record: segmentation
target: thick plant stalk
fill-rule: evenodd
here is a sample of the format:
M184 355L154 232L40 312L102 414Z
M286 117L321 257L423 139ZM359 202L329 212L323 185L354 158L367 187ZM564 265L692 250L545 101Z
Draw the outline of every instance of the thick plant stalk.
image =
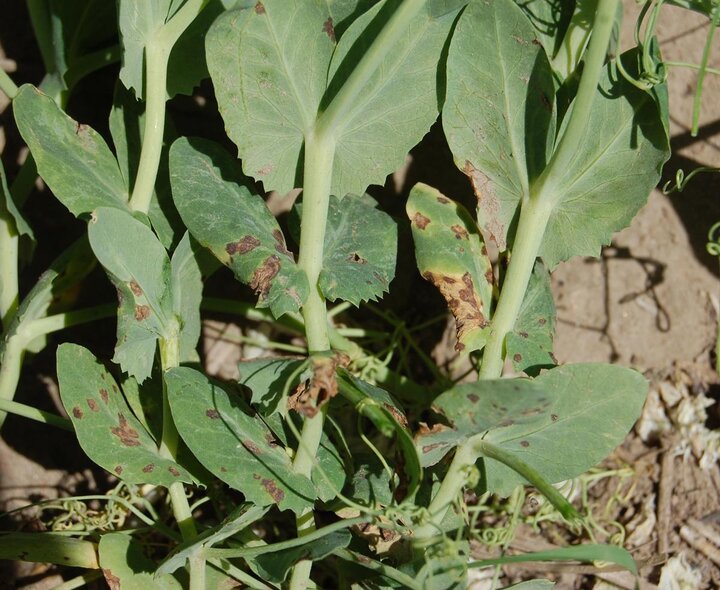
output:
M600 78L619 0L599 0L592 36L587 52L584 69L568 125L548 165L536 182L530 188L530 196L522 202L519 222L511 260L492 322L491 332L484 353L479 375L480 379L493 379L501 376L504 360L506 336L514 327L545 232L549 218L561 195L560 180L576 152L587 123Z

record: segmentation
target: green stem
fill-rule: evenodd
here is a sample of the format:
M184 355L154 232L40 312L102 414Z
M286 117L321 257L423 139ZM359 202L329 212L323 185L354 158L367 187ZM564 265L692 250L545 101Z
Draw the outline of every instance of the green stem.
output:
M718 17L716 16L711 21L709 30L707 35L706 42L699 67L699 71L694 100L691 133L693 137L697 136L702 102L702 93L704 81L707 70L707 66L710 56L714 37L718 24Z
M578 93L573 105L569 123L547 167L531 188L531 195L521 203L521 211L510 263L492 322L491 333L485 349L479 375L480 379L493 379L501 376L503 367L505 338L514 327L543 238L549 218L562 193L559 183L570 165L583 138L602 70L619 0L599 0L592 36L587 52L584 70L579 84Z
M50 425L72 432L74 431L72 423L67 419L52 413L43 411L27 405L11 400L0 398L0 412L17 415L42 423Z
M14 98L18 91L18 87L4 70L0 69L0 90L6 94L11 100Z
M544 195L558 195L558 181L562 179L577 152L585 131L604 64L619 0L599 0L593 24L593 32L587 51L584 67L577 94L573 104L569 122L565 132L560 139L559 144L546 168L533 186L537 197L548 198Z
M3 330L7 330L17 310L19 303L18 264L19 236L13 219L4 205L0 203L0 318Z
M164 135L167 93L167 70L170 53L177 40L202 9L208 0L188 0L169 22L162 26L148 41L145 48L146 72L146 84L145 89L146 107L143 140L137 174L129 206L134 211L148 212L154 189L161 157Z
M579 64L584 52L592 30L592 20L591 16L597 4L597 0L580 0L576 6L571 21L565 34L561 45L552 61L552 67L559 75L562 81L567 79L575 70Z
M89 571L91 572L84 573L52 588L52 590L74 590L87 585L96 580L100 579L104 575L99 571Z
M374 571L383 576L393 580L401 584L403 588L407 588L411 590L422 590L423 586L413 578L406 574L382 562L375 560L356 552L345 549L338 549L333 553L344 560L351 562L357 565Z
M503 285L497 308L492 319L491 331L485 348L479 373L479 379L495 379L501 376L503 368L505 352L505 337L513 329L521 307L549 218L551 208L531 198L522 206L511 259Z
M22 333L24 342L28 343L37 338L55 332L59 331L65 328L95 321L101 319L112 317L116 314L117 308L116 304L107 304L89 308L57 314L30 321L27 325L22 327L19 333Z
M182 482L173 482L168 489L174 516L184 541L188 541L197 536L197 531ZM163 419L162 432L159 451L162 456L172 460L176 460L179 443L179 436L171 414L166 383L163 378ZM179 366L179 340L176 333L171 336L160 340L160 352L163 374L171 368ZM204 554L189 560L190 590L205 590L205 558Z
M65 74L65 82L69 89L73 89L79 81L90 74L111 64L119 62L122 56L122 47L119 45L115 45L81 56Z

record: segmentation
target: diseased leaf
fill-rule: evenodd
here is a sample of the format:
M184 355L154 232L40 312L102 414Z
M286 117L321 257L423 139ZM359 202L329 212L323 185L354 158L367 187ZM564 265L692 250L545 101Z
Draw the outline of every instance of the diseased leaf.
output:
M100 567L109 586L124 590L182 590L182 586L178 580L169 575L155 576L156 564L144 554L142 546L139 542L135 541L130 534L122 533L106 533L101 536L98 548Z
M357 306L363 301L377 300L387 291L394 276L397 252L397 226L387 214L376 208L370 198L347 195L342 201L331 195L330 200L325 241L323 266L319 279L319 286L324 296L330 301L345 300Z
M489 318L492 300L493 271L481 236L475 223L463 206L447 198L434 188L418 183L411 191L406 208L411 224L418 268L423 277L437 287L447 302L456 322L457 336L456 350L470 352L484 348L489 333Z
M556 367L533 380L519 379L489 380L457 386L438 397L433 407L447 419L450 426L438 425L417 435L416 442L424 465L431 465L437 462L449 451L475 434L486 433L484 440L510 453L531 466L545 479L552 483L575 477L601 461L621 442L639 415L647 393L647 383L641 375L631 370L616 366L597 364L578 364ZM484 459L484 488L496 494L507 495L523 480L521 476L497 461Z
M513 0L491 0L487 2L471 2L461 16L451 39L447 65L447 97L443 112L443 127L456 164L471 180L478 202L478 223L488 239L492 238L502 251L508 247L507 237L520 200L528 196L530 183L544 168L554 139L555 119L553 77L548 59L529 20Z
M151 374L155 354L156 342L159 338L176 334L178 327L173 310L173 297L170 289L171 277L171 264L166 252L150 228L127 212L109 208L99 208L93 212L93 217L88 230L91 246L118 291L119 305L118 314L117 343L113 360L141 383Z
M550 269L573 256L599 256L601 247L610 243L613 233L627 226L638 211L647 201L648 196L659 180L662 166L669 156L669 144L654 97L634 87L620 75L612 61L604 70L579 147L558 181L555 207L548 224L540 254ZM559 133L564 133L565 123Z
M305 363L305 359L296 359L276 357L260 358L239 362L239 383L249 388L252 393L251 402L262 414L268 416L277 412L286 417L288 410L286 392L291 392L298 384L300 375L295 372ZM288 381L295 373L295 377L292 383Z
M144 483L166 486L178 481L190 483L194 480L183 466L163 457L159 452L157 444L132 413L114 379L87 349L74 344L64 343L57 350L57 368L61 399L76 431L81 447L94 462L127 483Z
M116 160L103 138L91 128L70 118L47 96L31 85L25 84L21 88L13 101L13 109L18 129L29 147L37 164L38 172L58 199L76 216L88 213L94 209L103 206L127 209L128 194Z
M531 376L535 376L543 369L551 368L557 364L552 352L556 318L556 311L550 281L550 275L542 263L538 261L535 266L513 330L507 335L505 343L508 357L516 371L523 371Z
M221 146L205 140L181 138L172 145L170 156L171 184L176 205L192 236L210 250L224 264L230 267L238 279L252 287L259 296L258 307L269 307L276 318L290 311L298 311L309 292L307 277L298 267L291 252L287 249L284 236L277 222L261 198L248 189L248 180L240 173L238 163Z
M76 567L88 569L98 569L96 548L93 542L69 537L62 533L40 532L25 533L14 532L12 533L0 533L0 559L6 560L51 563L68 567Z
M593 3L571 1L567 2L559 2L544 0L513 0L521 8L535 29L548 57L552 59L563 40L566 31L573 14L574 9L577 4L586 4L593 7Z
M171 289L173 300L173 311L180 325L180 363L200 361L196 349L201 333L200 305L202 300L203 283L199 259L204 255L200 246L186 232L173 254L171 261Z
M300 561L306 560L317 561L325 558L338 549L347 547L352 539L351 533L346 530L338 530L306 545L289 549L262 554L254 558L254 564L259 567L259 572L263 579L270 582L279 583L284 582L293 566Z
M259 506L277 504L281 510L289 509L298 512L312 505L316 494L310 480L294 472L289 457L264 423L255 416L251 416L238 394L230 392L220 385L209 380L204 374L187 367L180 367L169 370L165 376L172 414L180 435L193 453L206 468L233 488L242 492L247 500Z
M318 113L325 110L367 50L397 5L380 2L358 17L336 40L332 3L297 0L265 0L248 9L228 12L217 20L208 34L207 49L208 65L229 136L237 144L245 173L263 181L265 187L283 193L300 185L299 174L303 167L302 150L306 133L312 130ZM402 164L407 153L423 136L438 115L437 69L442 50L455 17L454 11L434 19L430 17L427 8L423 6L355 98L352 108L333 131L336 143L331 192L342 197L348 193L362 194L368 185L383 182L387 175Z

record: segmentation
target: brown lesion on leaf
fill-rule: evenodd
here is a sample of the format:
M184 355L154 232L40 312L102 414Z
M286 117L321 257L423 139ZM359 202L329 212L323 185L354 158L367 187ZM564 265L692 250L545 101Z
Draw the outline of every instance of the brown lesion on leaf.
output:
M113 574L110 569L103 569L102 572L110 590L121 590L121 582L119 578Z
M173 466L169 466L168 469L169 473L173 476L175 477L179 477L180 475L180 473L178 469Z
M477 403L479 401L479 397L477 394L471 393L467 395L467 399L471 402L473 403Z
M151 308L147 305L136 305L135 308L134 316L137 321L143 321L149 318L151 314Z
M528 448L530 445L530 444L527 440L524 440L520 441L520 446L524 448Z
M353 252L348 256L347 260L350 262L363 265L367 264L367 260L360 256L358 252Z
M500 204L494 190L492 181L488 176L478 169L468 160L466 160L463 170L470 180L477 199L478 209L483 215L479 216L485 220L484 229L502 252L507 249L507 244L505 238L505 228L499 219L500 209Z
M455 224L450 228L454 234L456 239L461 240L469 240L469 235L466 229L459 224Z
M119 465L114 468L114 472L119 476L121 475L123 471L123 467Z
M108 391L104 388L99 389L99 394L103 402L106 404L108 403L109 397ZM116 389L114 386L113 387Z
M250 286L261 299L266 299L272 285L272 281L279 272L281 267L280 258L276 255L271 255L263 261L263 262L254 272L250 282Z
M522 355L519 353L515 353L513 356L513 361L517 363L521 362L523 359Z
M206 410L206 416L211 419L215 420L220 418L220 414L219 414L218 410L212 408Z
M123 414L119 413L118 416L119 425L110 429L112 434L116 436L123 445L130 447L138 446L140 445L139 438L139 434L135 429L131 427Z
M413 217L412 222L421 230L425 230L429 223L431 223L431 220L418 211Z
M551 419L553 422L557 422L559 418L559 416L558 415L553 413L552 415L551 413Z
M397 423L406 428L408 427L408 421L406 416L398 408L393 405L388 403L384 403L383 405L386 410L391 414Z
M438 196L437 198L437 202L441 204L449 204L452 202L447 197L443 196Z
M249 451L255 455L258 455L262 453L262 451L256 443L249 439L244 439L241 444Z
M91 398L86 398L86 402L91 411L95 412L99 412L99 405L95 399Z
M262 485L273 500L274 502L278 503L278 504L282 502L285 496L285 493L282 489L278 488L277 484L273 479L263 478L261 482Z
M261 15L265 14L266 12L265 8L262 2L258 1L255 6L254 9L256 14Z
M292 260L294 260L294 256L287 248L286 242L283 234L280 229L276 229L272 231L272 235L276 243L275 248L277 252L286 256Z
M129 287L133 294L137 297L139 297L143 295L143 290L135 280L131 280L129 284Z
M336 37L334 27L333 19L329 16L328 19L324 22L323 27L323 32L326 33L330 40L334 43L336 42Z
M470 332L487 327L489 324L483 313L483 304L474 286L472 278L468 271L460 277L427 271L422 275L425 279L430 281L438 288L445 299L456 321L456 327L458 343L455 347L460 352L464 347L460 346Z
M150 473L155 469L155 465L152 463L150 463L142 468L142 471L145 473Z
M303 415L310 418L314 417L322 405L338 394L338 386L336 376L336 370L342 359L336 356L319 356L311 358L312 374L311 378L298 385L288 399L288 408L294 410Z
M73 416L77 419L82 419L83 415L84 415L83 412L80 407L76 406L75 406L72 411Z
M226 244L225 251L231 256L237 254L241 255L250 252L261 245L260 240L256 237L251 235L247 235L237 241Z

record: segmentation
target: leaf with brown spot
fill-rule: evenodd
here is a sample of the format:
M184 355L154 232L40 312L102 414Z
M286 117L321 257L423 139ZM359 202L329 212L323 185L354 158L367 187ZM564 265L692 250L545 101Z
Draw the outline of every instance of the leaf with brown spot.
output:
M177 209L193 237L202 245L210 250L219 261L231 268L240 281L251 286L258 293L258 307L268 307L276 317L288 312L298 311L309 293L309 287L305 273L299 269L287 247L280 227L262 199L241 172L237 160L216 143L194 138L181 138L174 143L170 151L170 173L173 196Z
M250 410L237 393L210 379L202 373L187 367L177 367L167 372L165 376L172 415L181 437L200 462L215 475L233 488L242 492L247 500L259 506L265 506L276 503L282 494L279 504L281 510L288 509L299 512L312 505L316 497L316 492L311 480L294 472L291 461L283 446L269 443L271 433L263 420L250 414ZM208 408L215 410L220 419L207 419ZM232 463L228 463L228 457L232 457Z
M377 202L369 195L359 196L347 195L341 199L331 196L329 204L323 264L319 279L319 286L324 296L330 301L345 300L358 307L362 301L379 300L388 289L395 275L397 251L397 226L391 217L377 207ZM303 204L297 203L293 212L294 228L298 228Z
M467 175L477 197L477 221L486 238L496 242L501 251L510 245L508 233L521 200L529 196L529 184L541 173L548 159L555 136L556 115L554 108L547 110L546 102L532 97L542 95L553 107L555 98L552 72L549 60L542 47L529 42L536 37L534 26L513 0L489 0L469 4L459 20L451 41L447 63L447 96L443 111L443 128L457 167ZM468 54L487 56L488 63L467 59ZM529 80L535 93L527 91Z
M556 310L550 282L550 276L544 265L539 260L535 265L514 328L506 337L506 353L516 371L522 371L531 376L537 376L541 370L551 368L557 364L552 356L555 327Z
M419 449L429 449L422 457L424 466L439 462L451 449L475 435L482 434L485 442L499 448L534 468L543 480L553 483L575 477L600 462L621 442L639 415L648 388L644 378L636 372L616 366L596 364L579 364L553 368L534 379L508 379L481 381L457 386L442 394L436 399L433 407L449 425L436 431L418 433L415 441ZM501 462L485 458L486 490L506 496L524 479ZM474 404L468 399L474 394L480 399Z
M314 417L322 406L338 393L338 386L336 373L337 363L336 357L320 356L313 356L311 360L311 375L309 379L298 385L293 393L288 399L288 408L293 410L309 418Z
M171 575L155 575L156 565L145 553L143 545L129 534L114 532L102 534L98 547L99 559L103 574L111 590L182 590L182 584Z
M468 212L458 203L451 201L429 186L419 183L412 189L407 204L407 216L413 221L412 228L417 265L423 277L437 287L445 299L456 321L457 337L456 349L467 353L482 349L488 337L488 328L492 302L492 268L478 229ZM417 223L418 216L429 221L421 228Z
M91 460L128 483L168 486L177 479L190 484L194 480L184 468L159 454L157 443L133 414L121 392L103 399L102 403L97 399L99 391L106 391L104 387L116 387L114 379L89 351L78 345L66 343L59 346L57 353L57 368L61 399L72 420L80 445ZM92 410L78 416L77 412L84 403ZM171 477L167 468L177 469L179 478ZM146 467L153 463L157 468L147 472Z

